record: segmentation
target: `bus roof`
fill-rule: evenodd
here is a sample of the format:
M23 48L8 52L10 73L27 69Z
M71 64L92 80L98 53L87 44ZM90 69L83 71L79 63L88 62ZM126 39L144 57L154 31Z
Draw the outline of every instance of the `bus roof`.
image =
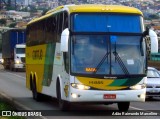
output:
M48 17L49 17L55 13L57 13L59 11L65 10L69 11L69 13L85 12L90 12L105 13L126 13L143 15L141 11L139 9L132 7L125 6L119 5L110 5L94 4L85 4L81 5L68 5L60 6L54 9L50 10L44 15L38 18L36 18L32 20L28 23L28 25L33 23L37 21L39 21Z

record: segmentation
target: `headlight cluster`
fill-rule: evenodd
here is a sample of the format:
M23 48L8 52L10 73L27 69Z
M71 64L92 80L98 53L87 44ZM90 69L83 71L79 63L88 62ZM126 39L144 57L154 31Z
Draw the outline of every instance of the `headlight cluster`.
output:
M86 86L82 84L73 83L70 85L74 88L82 90L89 90L91 88L88 86Z
M16 64L20 64L22 62L18 59L16 59L15 62Z
M146 84L140 84L132 86L129 88L133 90L138 90L142 89L146 87Z
M2 65L4 63L4 59L1 59Z

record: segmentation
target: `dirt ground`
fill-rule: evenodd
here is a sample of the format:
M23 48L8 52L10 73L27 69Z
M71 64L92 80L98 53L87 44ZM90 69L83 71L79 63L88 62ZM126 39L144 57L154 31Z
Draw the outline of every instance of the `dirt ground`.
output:
M160 61L148 61L148 66L153 67L159 70L160 70Z

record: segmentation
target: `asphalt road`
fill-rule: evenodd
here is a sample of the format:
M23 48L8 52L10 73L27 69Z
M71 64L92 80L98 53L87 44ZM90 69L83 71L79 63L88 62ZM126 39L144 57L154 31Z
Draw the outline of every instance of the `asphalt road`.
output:
M65 112L59 111L57 100L52 98L48 98L44 101L40 102L37 102L32 99L32 95L31 91L28 90L25 85L25 72L13 72L5 70L4 70L2 66L0 64L0 92L1 96L5 97L19 107L20 111L24 112L26 110L37 111L42 112L43 119L54 119L52 118L59 119L98 119L96 118L104 119L108 118L121 119L125 119L123 118L130 119L151 119L149 118L155 119L159 119L160 117L156 115L160 115L160 98L155 98L151 100L146 100L146 102L132 102L130 108L129 107L130 113L124 113L118 112L118 109L116 104L110 105L102 105L80 104L76 104L72 105L71 109L69 112ZM110 112L110 110L114 110L114 112ZM133 114L132 115L134 116L127 116L129 115ZM43 115L43 114L47 114L48 115ZM109 117L108 115L109 112Z

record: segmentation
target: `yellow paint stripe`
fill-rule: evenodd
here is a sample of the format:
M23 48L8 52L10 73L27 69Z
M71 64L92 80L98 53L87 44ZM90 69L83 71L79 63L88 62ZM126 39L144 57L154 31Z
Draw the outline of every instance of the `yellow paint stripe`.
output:
M75 77L83 84L89 86L93 88L105 90L117 90L127 88L127 86L108 86L115 81L113 80L115 79L99 79L95 78L81 77Z
M106 80L102 79L91 78L85 77L76 77L81 83L86 85L89 86L100 89L105 89L106 86L110 84L115 80L111 79L104 79ZM101 84L98 84L99 83Z

